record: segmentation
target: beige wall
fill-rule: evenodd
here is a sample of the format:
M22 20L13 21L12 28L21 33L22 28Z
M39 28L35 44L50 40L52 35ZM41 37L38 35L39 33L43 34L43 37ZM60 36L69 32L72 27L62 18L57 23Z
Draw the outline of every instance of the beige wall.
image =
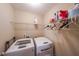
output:
M78 34L79 30L74 30L70 29L72 30L59 30L61 31L53 30L45 30L44 32L46 37L49 37L53 42L54 40L55 46L56 50L55 48L56 52L56 55L79 55L79 47L78 49L79 42L78 37L79 39L79 32ZM46 14L44 18L44 24L48 24L48 20L52 17L55 12L61 9L65 9L69 10L73 8L72 7L75 5L73 4L58 4L55 6L47 13Z
M71 3L68 4L64 3L60 3L58 4L57 4L53 7L52 8L50 11L45 14L44 19L44 25L48 24L49 23L49 19L55 15L53 14L60 10L63 9L69 10L73 8L74 4L69 4ZM50 35L54 35L54 33L55 31L50 30L52 31L46 30L45 29L45 33L46 35L51 37L52 40L52 36ZM46 34L50 33L49 34L49 35ZM53 32L53 33L52 34L52 32Z
M26 35L35 36L39 36L43 35L42 29L42 25L43 21L41 16L33 13L22 10L17 10L19 9L15 10L15 25L14 23L15 31L15 36L18 38L23 38L25 34ZM37 29L34 25L34 19L33 18L34 16L37 17L38 21L38 27Z
M14 35L13 36L14 33L11 21L13 21L13 16L14 18L13 12L13 8L8 4L0 4L0 52L4 50L4 44L6 41L11 39Z

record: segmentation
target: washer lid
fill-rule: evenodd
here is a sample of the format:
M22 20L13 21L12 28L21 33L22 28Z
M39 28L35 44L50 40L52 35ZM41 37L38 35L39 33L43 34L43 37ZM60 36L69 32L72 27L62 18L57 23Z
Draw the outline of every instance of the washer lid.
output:
M52 44L52 41L45 37L38 37L34 39L37 46L40 46L45 45Z
M7 53L9 53L19 51L26 49L28 49L32 47L34 47L33 39L31 38L26 38L24 39L20 39L15 41L6 52ZM26 40L30 40L30 43L28 44L23 44L26 43L26 42L23 43L22 41L28 41ZM15 44L18 42L22 42L22 44L22 45Z

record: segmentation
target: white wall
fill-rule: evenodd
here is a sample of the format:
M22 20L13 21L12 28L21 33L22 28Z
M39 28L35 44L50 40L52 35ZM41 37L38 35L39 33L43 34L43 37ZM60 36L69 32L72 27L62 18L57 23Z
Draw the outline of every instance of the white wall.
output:
M5 3L6 4L0 4L0 51L1 53L4 49L4 45L6 41L11 39L14 35L14 33L11 21L13 21L14 17L13 12L14 14L13 9L10 5Z
M23 38L26 33L26 35L35 36L42 36L43 34L42 30L42 26L43 20L41 16L33 13L22 10L20 10L16 9L15 12L15 21L13 21L17 24L14 24L15 26L14 25L15 29L15 36L18 38ZM37 17L38 21L38 29L35 28L34 23L34 19L33 18L34 16Z

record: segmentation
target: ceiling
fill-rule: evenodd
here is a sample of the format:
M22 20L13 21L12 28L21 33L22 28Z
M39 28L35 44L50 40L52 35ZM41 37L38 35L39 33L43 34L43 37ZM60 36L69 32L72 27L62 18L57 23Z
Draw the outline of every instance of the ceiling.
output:
M56 6L57 4L59 8L59 5L69 6L73 6L75 4L69 3L36 3L38 4L34 3L13 3L10 5L12 5L14 9L21 10L29 12L38 14L39 15L44 15L50 10L55 7L58 7Z
M38 5L32 5L29 3L14 3L12 4L11 4L15 9L24 10L28 12L37 13L35 14L43 15L47 12L52 8L53 8L55 4L53 3L41 3Z

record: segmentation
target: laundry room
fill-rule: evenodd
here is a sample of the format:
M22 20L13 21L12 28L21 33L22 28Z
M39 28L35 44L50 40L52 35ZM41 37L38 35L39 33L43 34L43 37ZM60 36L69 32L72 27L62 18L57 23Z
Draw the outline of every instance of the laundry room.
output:
M79 56L79 32L78 34L79 30L79 3L0 3L0 56Z

